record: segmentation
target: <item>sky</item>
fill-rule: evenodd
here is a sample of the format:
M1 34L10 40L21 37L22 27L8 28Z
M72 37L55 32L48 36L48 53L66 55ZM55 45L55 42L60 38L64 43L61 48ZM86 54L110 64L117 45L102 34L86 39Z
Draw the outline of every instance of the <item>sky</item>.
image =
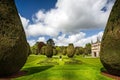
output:
M41 42L40 41L47 43L45 42L50 38L52 38L54 41L56 46L66 46L70 43L73 43L75 47L76 46L86 46L84 45L91 42L96 42L97 38L102 39L102 38L104 31L110 12L115 1L116 0L15 0L16 6L21 20L26 34L28 43L32 46L37 42Z

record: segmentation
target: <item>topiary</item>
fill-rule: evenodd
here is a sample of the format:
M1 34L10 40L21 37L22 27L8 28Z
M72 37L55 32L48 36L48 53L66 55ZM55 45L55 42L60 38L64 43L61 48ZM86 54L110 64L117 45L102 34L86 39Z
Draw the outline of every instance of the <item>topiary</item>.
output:
M76 47L75 49L75 53L76 55L80 55L80 52L79 47Z
M45 55L45 52L46 46L43 46L41 49L41 54L44 55Z
M64 47L62 53L64 55L68 54L67 53L67 51L66 47Z
M74 49L74 45L73 44L69 44L69 46L67 48L67 55L70 59L71 58L73 57L75 52Z
M14 1L15 0L0 0L0 76L1 76L5 75L4 76L13 74L17 72L22 68L25 63L27 58L30 53L30 48L27 42L24 30L23 29L22 22L21 24L20 18L16 9L16 7Z
M101 45L100 58L102 63L108 72L112 74L119 75L120 77L120 0L116 0L116 1L111 12L106 28L103 36Z
M53 47L50 45L46 45L45 48L45 54L48 58L52 58L53 54Z

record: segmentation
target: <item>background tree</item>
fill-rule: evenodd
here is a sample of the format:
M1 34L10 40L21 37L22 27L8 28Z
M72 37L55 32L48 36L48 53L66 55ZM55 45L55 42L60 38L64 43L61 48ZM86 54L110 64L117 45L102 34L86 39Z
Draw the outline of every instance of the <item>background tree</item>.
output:
M53 48L53 55L57 55L58 52L57 52L56 48Z
M53 40L54 39L50 39L48 40L47 41L47 45L55 46L55 44Z
M62 54L65 55L67 54L67 47L64 47L62 51Z
M56 46L56 51L57 49L58 54L62 54L62 50L61 46Z
M85 49L83 47L79 47L79 51L80 55L84 54Z
M41 49L41 54L44 55L45 55L45 52L46 46L43 46Z
M37 48L38 43L36 41L36 44L35 44L30 48L32 53L33 54L37 55L38 53L38 46Z
M52 58L53 54L53 46L49 45L46 45L45 48L45 54L48 58Z
M106 69L110 74L119 75L120 77L120 0L116 0L115 4L114 5L112 10L111 11L110 18L109 16L108 22L106 26L105 31L103 36L101 45L100 58L102 63Z
M84 50L85 55L91 54L91 44L89 43L85 45L85 52Z
M70 59L71 58L73 57L75 52L74 45L72 43L68 45L70 46L67 47L67 55Z
M76 55L80 55L80 52L79 47L75 47L75 53Z
M37 45L38 50L38 54L41 53L41 48L46 45L45 44L44 42L38 42Z

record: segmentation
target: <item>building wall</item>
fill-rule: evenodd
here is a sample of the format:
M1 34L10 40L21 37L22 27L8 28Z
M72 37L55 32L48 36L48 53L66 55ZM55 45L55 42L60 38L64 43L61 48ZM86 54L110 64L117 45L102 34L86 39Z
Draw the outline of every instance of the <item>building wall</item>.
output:
M96 42L96 43L91 44L91 50L92 54L91 52L92 56L93 57L99 57L100 49L101 42L100 44L100 42Z

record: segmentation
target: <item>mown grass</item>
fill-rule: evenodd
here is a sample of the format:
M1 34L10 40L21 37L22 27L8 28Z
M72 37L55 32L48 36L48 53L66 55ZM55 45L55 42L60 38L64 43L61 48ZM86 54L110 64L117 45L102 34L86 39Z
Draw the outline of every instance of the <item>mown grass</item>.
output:
M39 55L39 56L34 55L30 55L28 58L28 59L25 65L22 69L23 70L27 71L27 74L24 76L14 79L12 80L113 80L105 76L101 75L100 70L103 67L101 63L100 62L99 58L84 58L81 56L76 56L72 59L70 59L65 56L64 55L62 60L59 59L59 56L55 56L51 59L49 59L44 56ZM67 65L66 63L67 61Z

